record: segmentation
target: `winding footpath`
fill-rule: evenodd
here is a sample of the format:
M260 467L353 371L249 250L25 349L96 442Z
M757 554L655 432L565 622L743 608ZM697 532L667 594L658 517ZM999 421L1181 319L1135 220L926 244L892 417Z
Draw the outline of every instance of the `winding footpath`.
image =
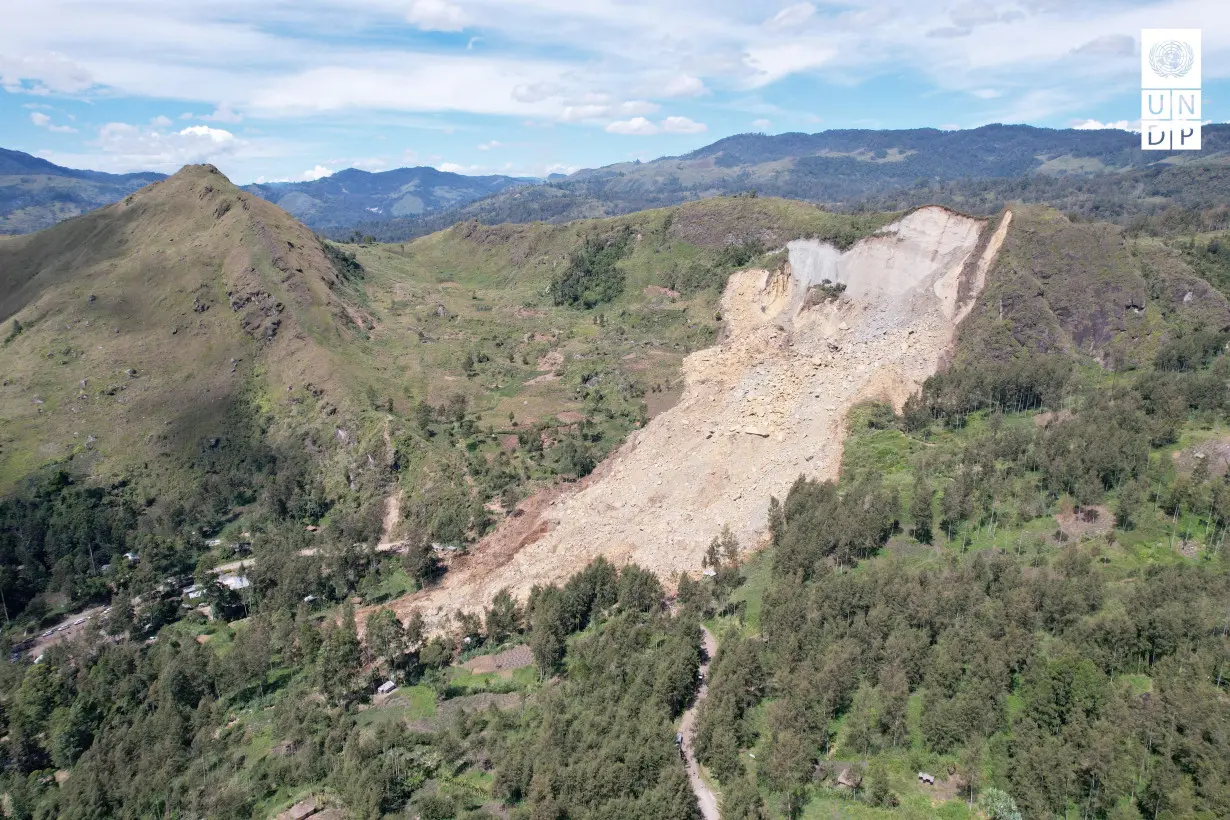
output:
M709 679L708 674L709 665L717 650L717 643L712 634L702 626L704 655L700 667L703 678L695 699L691 707L685 711L678 731L682 734L682 746L687 774L693 791L697 799L703 820L721 820L716 795L701 777L699 765L693 747L693 735L698 708L707 696Z

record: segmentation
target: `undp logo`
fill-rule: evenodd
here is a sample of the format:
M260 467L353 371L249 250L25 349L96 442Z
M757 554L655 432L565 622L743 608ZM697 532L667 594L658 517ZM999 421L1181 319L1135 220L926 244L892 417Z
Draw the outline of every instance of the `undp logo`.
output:
M1168 151L1201 150L1201 31L1197 29L1146 29L1141 31L1141 76L1142 80L1141 149Z
M1195 62L1195 50L1188 43L1177 40L1167 40L1156 44L1149 50L1149 63L1154 72L1160 77L1167 78L1176 78L1183 77L1189 73Z

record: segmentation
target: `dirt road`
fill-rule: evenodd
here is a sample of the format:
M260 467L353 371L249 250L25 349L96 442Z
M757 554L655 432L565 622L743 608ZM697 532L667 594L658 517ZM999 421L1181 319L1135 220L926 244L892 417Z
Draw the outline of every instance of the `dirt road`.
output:
M703 678L701 685L692 706L684 713L679 730L683 737L682 745L688 777L693 791L696 796L704 820L720 820L717 797L702 778L693 747L693 736L697 711L700 705L707 696L708 686L708 671L710 663L717 650L717 643L713 636L706 628L702 627L703 636L704 656L700 668Z

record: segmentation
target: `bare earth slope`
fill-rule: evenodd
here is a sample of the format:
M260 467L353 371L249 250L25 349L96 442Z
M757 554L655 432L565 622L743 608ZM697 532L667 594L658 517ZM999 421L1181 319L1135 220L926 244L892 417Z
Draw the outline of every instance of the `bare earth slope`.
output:
M935 206L916 211L843 252L809 239L789 243L789 263L777 271L747 270L730 277L721 305L727 331L721 344L692 354L684 362L685 393L678 404L636 433L585 482L552 498L535 498L448 574L441 586L397 602L402 615L417 607L433 623L458 608L471 608L487 603L502 586L524 596L533 584L563 580L600 554L619 564L632 560L666 577L678 571L697 571L708 542L728 524L747 548L765 528L769 495L782 496L800 475L830 479L838 474L846 416L855 403L874 398L900 404L938 366L951 347L957 326L980 291L1012 217L1007 212L997 227ZM847 284L841 299L809 306L808 287L825 279Z

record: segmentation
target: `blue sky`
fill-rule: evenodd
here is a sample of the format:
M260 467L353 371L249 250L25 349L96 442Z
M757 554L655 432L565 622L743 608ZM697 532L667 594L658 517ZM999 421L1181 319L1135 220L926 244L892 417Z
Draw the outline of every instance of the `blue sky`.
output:
M1139 117L1139 32L1141 28L1203 28L1204 118L1224 122L1230 97L1230 2L1226 0L860 0L763 3L728 0L32 0L0 0L0 146L34 153L61 164L108 171L173 170L188 162L213 162L236 181L315 178L350 166L376 170L421 164L464 173L544 174L686 152L731 134L855 128L972 127L995 121L1053 126L1106 123L1131 128Z

